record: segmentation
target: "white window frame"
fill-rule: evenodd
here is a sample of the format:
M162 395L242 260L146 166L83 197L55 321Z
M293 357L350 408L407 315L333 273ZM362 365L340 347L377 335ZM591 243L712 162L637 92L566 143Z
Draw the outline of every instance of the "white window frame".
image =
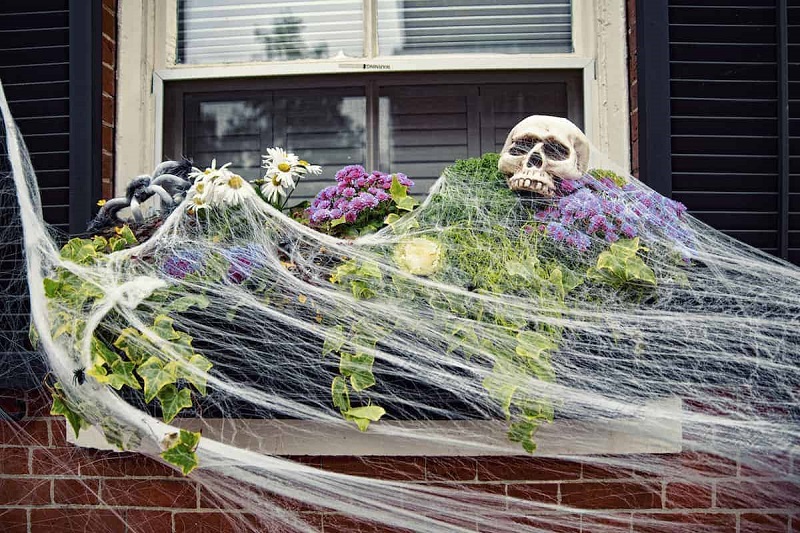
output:
M236 63L211 65L185 65L176 63L177 23L177 0L119 0L116 166L116 193L121 193L130 179L152 169L163 157L164 83L179 80L212 80L319 74L344 74L368 71L405 72L487 71L498 70L577 70L582 72L584 128L591 143L629 171L629 119L625 8L625 0L573 0L572 29L574 51L570 53L546 54L441 54L379 56L375 30L377 22L372 0L364 0L365 58L349 60L302 60L287 62Z

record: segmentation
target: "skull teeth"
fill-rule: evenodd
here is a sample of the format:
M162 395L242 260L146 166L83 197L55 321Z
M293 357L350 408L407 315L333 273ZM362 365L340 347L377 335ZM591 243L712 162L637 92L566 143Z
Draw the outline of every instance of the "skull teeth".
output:
M515 191L523 191L532 192L544 197L552 197L554 193L553 187L548 183L537 179L533 179L526 177L512 177L508 182L511 189Z

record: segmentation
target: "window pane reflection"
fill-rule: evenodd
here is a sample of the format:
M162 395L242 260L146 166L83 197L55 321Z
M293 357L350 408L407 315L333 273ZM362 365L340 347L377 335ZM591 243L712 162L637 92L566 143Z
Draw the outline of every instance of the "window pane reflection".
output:
M262 176L261 159L267 147L280 146L323 168L323 175L304 177L291 201L310 198L324 186L331 183L337 170L349 164L363 164L366 158L366 100L361 89L339 89L315 90L261 92L223 99L211 96L193 95L187 98L185 109L185 153L199 166L207 166L214 157L219 165L232 161L231 168L248 179L255 179Z
M284 61L341 57L362 57L364 51L363 0L282 0L271 2L260 0L178 0L178 13L177 63L197 64L264 61Z

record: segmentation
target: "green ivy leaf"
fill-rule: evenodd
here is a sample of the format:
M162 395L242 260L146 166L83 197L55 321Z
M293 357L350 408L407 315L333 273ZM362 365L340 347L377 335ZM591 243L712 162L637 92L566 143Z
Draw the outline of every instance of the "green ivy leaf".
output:
M207 380L203 375L199 375L187 367L190 367L201 373L207 373L213 366L211 362L200 354L194 354L184 363L177 365L177 370L176 374L178 378L182 378L189 382L201 395L205 396L207 392Z
M638 280L655 286L657 283L655 273L652 268L648 267L641 258L635 256L628 259L625 263L625 271L627 279L632 280Z
M115 230L117 234L125 241L127 245L134 245L138 243L137 239L132 231L129 226L125 225Z
M342 217L335 219L330 222L330 227L332 228L346 223L346 219L343 215Z
M331 390L332 394L332 398L334 406L339 408L342 413L343 413L351 408L347 383L342 376L336 376L333 381Z
M62 284L61 282L48 278L44 278L43 282L45 294L48 299L52 299L57 297Z
M400 183L396 175L392 175L392 182L389 190L392 199L399 209L405 211L411 211L419 204L415 199L407 194L408 187L401 184Z
M339 352L343 346L346 340L343 326L338 325L333 327L332 327L327 330L323 344L322 353L323 356L333 353Z
M144 388L145 402L150 403L164 387L176 381L176 376L174 372L170 372L158 358L153 356L139 366L136 372L144 381Z
M384 220L384 224L390 225L395 223L396 222L401 218L398 214L394 213L390 213L392 214L387 215L385 219Z
M108 376L108 385L117 390L120 390L125 384L136 390L141 390L141 387L133 372L136 366L134 362L126 362L119 360L111 364L111 372Z
M149 343L143 339L137 329L128 327L122 330L119 336L115 341L113 345L124 353L131 362L139 363L150 357L150 350L152 349Z
M113 364L113 363L121 360L120 356L115 352L107 347L104 343L94 336L91 340L91 347L92 359L95 365L99 365L104 363Z
M55 415L63 415L74 431L76 437L78 437L81 429L88 426L87 425L83 418L72 410L58 393L61 389L59 384L56 384L54 393L53 394L53 403L51 407L50 414Z
M180 338L180 334L173 328L174 321L171 317L161 314L154 319L153 330L160 338L168 340L176 340Z
M206 309L210 304L209 299L203 295L187 295L178 298L172 302L166 307L165 312L169 313L172 312L184 312L193 307L200 309Z
M379 421L380 419L386 412L382 407L372 405L348 409L343 413L348 419L356 423L360 431L366 431L370 423Z
M192 408L191 392L187 389L178 389L172 384L167 384L159 391L157 395L162 407L162 417L165 423L170 423L183 408Z
M340 373L346 377L350 377L350 382L354 391L360 392L374 385L376 382L372 369L374 362L374 356L368 354L360 353L356 354L342 353L340 360Z
M187 475L199 465L198 458L195 452L201 436L200 433L196 433L183 430L180 430L178 441L165 451L161 453L161 457L166 461L180 468L183 474Z

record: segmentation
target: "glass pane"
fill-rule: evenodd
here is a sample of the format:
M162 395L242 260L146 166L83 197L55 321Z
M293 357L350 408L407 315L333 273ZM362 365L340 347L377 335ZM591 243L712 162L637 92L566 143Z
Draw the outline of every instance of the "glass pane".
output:
M261 157L268 147L281 146L314 164L323 166L323 175L309 176L301 182L291 201L310 198L325 185L332 183L337 169L350 164L364 164L366 157L366 100L361 89L315 89L311 90L265 92L229 93L228 97L217 95L192 95L187 98L184 110L185 122L184 137L185 155L193 160L197 166L207 166L214 157L219 165L232 161L231 168L248 179L255 179L262 176Z
M265 61L281 61L364 56L363 0L282 0L271 2L260 0L178 0L178 13L177 62L195 64Z
M477 95L477 90L469 86L438 87L434 86L405 86L383 89L380 101L380 133L382 170L389 172L403 172L416 182L412 192L417 197L422 196L440 175L443 169L457 159L469 157L469 135L477 136L477 131L469 131L470 113L476 114L478 109L470 109L469 94Z
M304 160L323 166L323 173L318 176L307 176L299 185L292 199L306 199L311 198L324 187L334 183L334 176L339 169L348 165L366 163L366 97L344 94L334 89L297 92L276 93L276 102L285 112L286 127L282 140L276 137L276 143L281 144Z
M447 53L551 53L572 51L571 14L571 0L377 0L378 36L380 55Z

